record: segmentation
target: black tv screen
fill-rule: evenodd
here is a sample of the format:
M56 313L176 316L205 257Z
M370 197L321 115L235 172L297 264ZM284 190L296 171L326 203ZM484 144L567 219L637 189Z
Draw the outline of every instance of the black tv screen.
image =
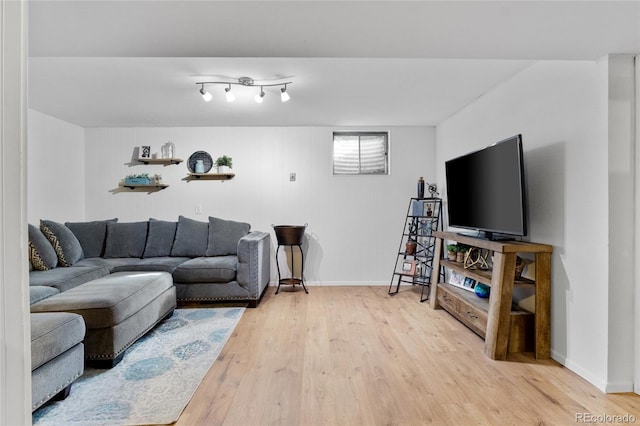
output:
M476 230L483 232L477 236L491 239L498 238L498 234L510 236L527 236L527 209L525 191L522 135L517 135L480 150L449 160L445 164L449 226Z

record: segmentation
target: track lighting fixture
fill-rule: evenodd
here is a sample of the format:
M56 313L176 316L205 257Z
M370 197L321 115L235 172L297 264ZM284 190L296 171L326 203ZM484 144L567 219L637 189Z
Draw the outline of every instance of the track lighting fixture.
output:
M207 103L213 98L212 94L205 89L205 85L224 85L228 87L224 88L227 102L233 102L236 98L235 94L232 91L232 85L239 85L249 87L260 86L260 92L253 99L258 103L262 103L265 96L264 87L276 87L281 86L281 102L287 102L290 98L290 97L287 91L287 85L293 83L289 81L280 83L258 84L255 84L254 80L248 77L240 77L237 81L231 82L214 81L210 82L197 82L196 84L201 86L199 92Z
M290 98L289 94L287 92L286 83L283 88L281 90L281 101L283 102L287 102Z
M226 98L227 102L232 102L236 99L235 96L231 90L231 84L229 84L228 88L225 89L226 94Z
M263 88L261 85L260 92L254 98L256 103L262 103L264 99L265 94L263 90Z
M204 90L204 85L201 85L200 93L205 101L207 102L211 101L212 97L211 93L208 93L210 92Z

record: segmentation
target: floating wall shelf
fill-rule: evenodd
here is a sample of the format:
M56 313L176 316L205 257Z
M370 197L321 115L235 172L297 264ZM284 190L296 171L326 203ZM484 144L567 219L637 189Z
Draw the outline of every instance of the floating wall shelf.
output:
M170 165L175 165L180 164L184 160L177 158L137 158L136 161L143 163L147 165L151 164Z
M188 173L188 176L183 179L187 181L198 180L221 180L223 181L233 179L236 175L232 173Z
M132 190L139 188L144 189L151 191L156 190L161 190L166 188L170 185L166 184L142 184L128 185L123 183L119 184L123 187L128 188Z

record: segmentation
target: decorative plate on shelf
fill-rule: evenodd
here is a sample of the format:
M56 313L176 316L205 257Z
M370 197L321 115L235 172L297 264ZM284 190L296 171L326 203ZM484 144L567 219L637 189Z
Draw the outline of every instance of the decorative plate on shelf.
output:
M202 160L204 167L204 173L208 173L211 169L213 165L213 160L209 153L202 151L195 151L189 158L187 164L188 169L191 173L195 173L195 168L197 160Z

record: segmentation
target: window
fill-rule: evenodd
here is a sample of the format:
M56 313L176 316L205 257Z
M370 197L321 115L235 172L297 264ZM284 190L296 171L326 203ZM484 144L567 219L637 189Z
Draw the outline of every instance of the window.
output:
M388 160L389 132L333 132L333 175L357 175L361 174L376 175L385 175L389 174Z

